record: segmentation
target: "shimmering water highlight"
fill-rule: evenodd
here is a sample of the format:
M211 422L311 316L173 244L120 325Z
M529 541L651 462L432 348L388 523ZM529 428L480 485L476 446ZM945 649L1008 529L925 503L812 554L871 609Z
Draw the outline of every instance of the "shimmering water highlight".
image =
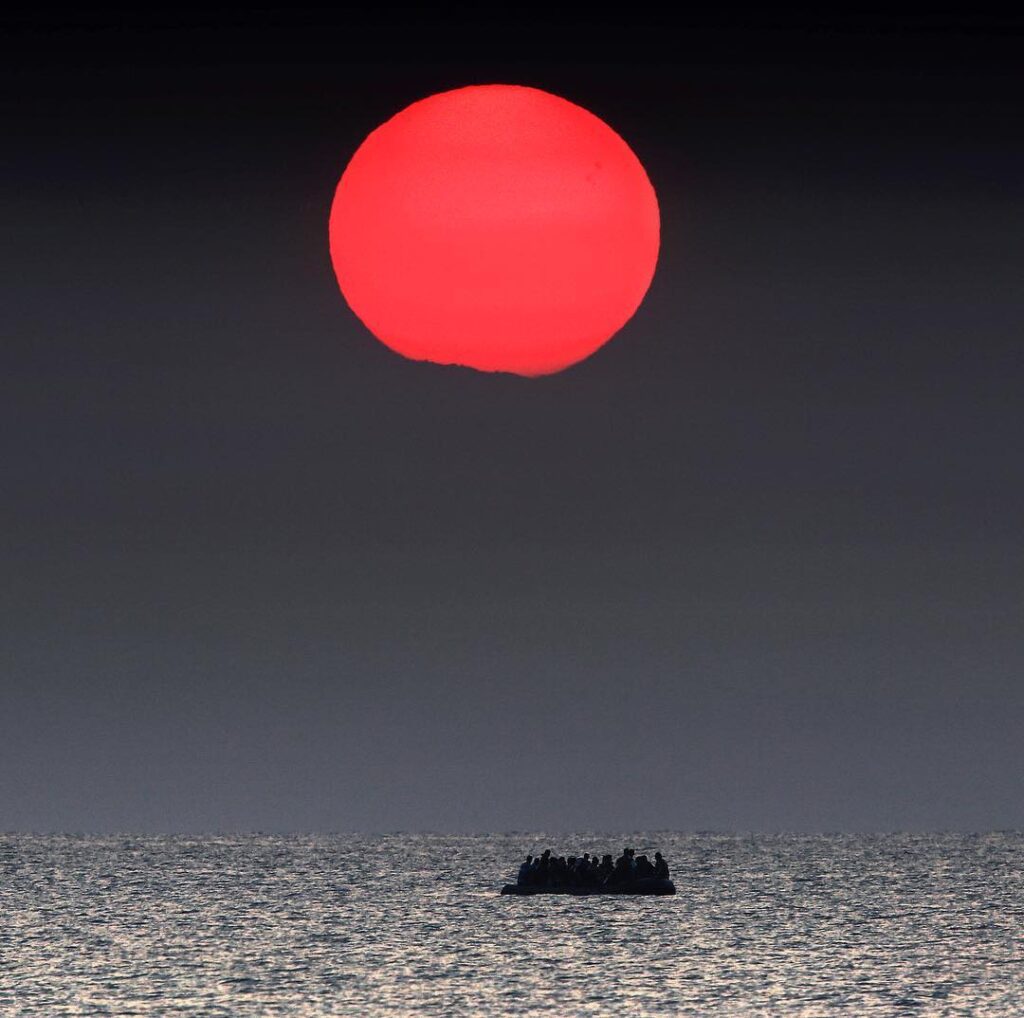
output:
M0 1013L6 1016L127 1015L617 1014L646 1015L858 1014L1017 1015L1024 1013L1024 836L1010 832L976 836L743 836L660 834L581 835L414 836L74 837L8 835L0 838ZM617 851L626 840L640 851L663 850L680 893L673 898L500 898L498 892L526 851Z

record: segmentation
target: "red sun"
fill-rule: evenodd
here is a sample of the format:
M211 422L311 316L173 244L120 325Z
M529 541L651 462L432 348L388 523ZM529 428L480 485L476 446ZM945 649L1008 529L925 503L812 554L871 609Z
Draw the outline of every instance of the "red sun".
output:
M648 290L660 247L657 198L641 163L620 136L596 116L571 102L534 88L506 85L461 87L411 104L371 133L355 153L339 181L330 215L330 252L340 288L353 311L383 344L411 359L533 376L556 372L587 357L613 336L631 317Z

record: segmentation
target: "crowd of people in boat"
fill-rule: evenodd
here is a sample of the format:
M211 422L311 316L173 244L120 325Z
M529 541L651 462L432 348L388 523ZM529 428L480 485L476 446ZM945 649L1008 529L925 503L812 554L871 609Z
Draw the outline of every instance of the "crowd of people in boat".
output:
M653 863L646 855L636 856L634 849L626 847L619 858L613 862L611 854L605 854L599 861L597 856L585 852L582 856L554 857L548 848L539 856L528 855L519 868L517 882L518 886L547 887L594 887L612 886L646 878L669 879L669 868L661 853L656 851Z

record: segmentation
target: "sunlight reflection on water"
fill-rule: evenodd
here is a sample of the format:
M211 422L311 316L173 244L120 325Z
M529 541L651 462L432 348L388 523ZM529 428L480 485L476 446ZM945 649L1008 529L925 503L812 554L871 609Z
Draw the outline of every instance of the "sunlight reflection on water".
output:
M888 1014L1021 1015L1024 1004L1024 836L1008 833L974 836L737 836L660 834L617 835L189 837L0 837L0 1015L361 1015L378 1013L473 1014ZM502 898L497 894L525 852L548 846L561 853L618 851L626 839L640 851L663 850L680 893L673 898L565 897Z

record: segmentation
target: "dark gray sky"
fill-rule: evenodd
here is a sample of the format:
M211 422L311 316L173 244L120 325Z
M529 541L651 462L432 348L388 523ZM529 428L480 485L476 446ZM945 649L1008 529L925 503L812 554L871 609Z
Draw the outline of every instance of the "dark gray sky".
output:
M0 830L497 829L900 829L1024 827L1024 411L1024 137L1020 130L1022 21L842 19L567 20L285 13L121 16L111 9L69 22L21 17L5 22L2 291L0 369ZM493 80L538 85L588 107L620 131L646 166L662 205L662 256L650 295L632 322L595 357L559 375L531 380L405 362L374 341L342 302L327 255L327 215L337 177L362 137L403 105L444 88Z

